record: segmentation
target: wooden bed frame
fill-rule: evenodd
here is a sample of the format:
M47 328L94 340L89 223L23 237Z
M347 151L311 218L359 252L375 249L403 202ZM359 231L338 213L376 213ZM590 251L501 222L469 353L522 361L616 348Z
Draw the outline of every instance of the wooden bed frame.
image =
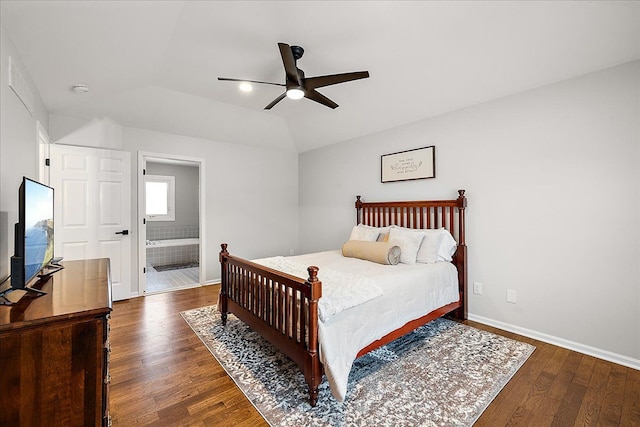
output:
M323 367L319 359L318 326L318 301L322 295L322 284L318 277L318 268L314 266L307 267L309 278L305 280L252 262L229 254L227 243L222 243L220 252L221 272L221 287L219 301L222 323L226 325L228 313L232 313L255 331L260 334L295 362L303 373L308 385L311 405L315 407L318 397L318 388L323 376ZM417 229L446 227L459 244L452 260L458 271L460 300L435 310L422 317L413 320L360 350L359 357L394 340L435 319L448 314L462 320L467 318L466 290L467 286L467 249L465 241L465 219L464 214L467 202L464 190L459 190L458 199L433 201L365 202L358 195L355 204L357 212L357 223L379 227L394 225Z

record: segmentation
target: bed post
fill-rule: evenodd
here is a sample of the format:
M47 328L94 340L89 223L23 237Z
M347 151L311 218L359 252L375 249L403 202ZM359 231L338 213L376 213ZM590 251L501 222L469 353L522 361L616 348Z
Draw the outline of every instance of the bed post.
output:
M457 203L459 218L458 229L458 247L456 253L456 265L458 272L459 289L461 298L461 305L455 312L455 317L461 320L466 320L467 318L467 262L467 250L465 234L465 209L467 205L467 200L465 196L465 190L458 190L459 196L457 199Z
M362 209L362 205L361 196L357 194L356 199L355 206L357 214L357 218L356 225L360 224L361 223Z
M314 266L310 266L307 270L310 275L306 283L309 287L311 291L309 301L309 315L308 356L305 366L305 378L308 385L311 406L316 406L319 392L318 387L322 380L323 373L323 369L319 359L318 350L318 301L322 295L322 284L318 277L318 267Z
M219 299L219 304L218 308L221 314L221 318L223 326L226 326L227 318L227 301L228 277L227 270L228 266L227 261L227 257L229 254L227 250L228 245L225 243L221 243L221 251L219 255L219 259L221 264L221 285Z

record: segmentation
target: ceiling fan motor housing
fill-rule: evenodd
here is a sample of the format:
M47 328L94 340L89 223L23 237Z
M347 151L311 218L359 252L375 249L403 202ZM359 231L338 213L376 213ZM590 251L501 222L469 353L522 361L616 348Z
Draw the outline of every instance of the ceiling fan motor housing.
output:
M297 46L295 45L290 47L293 54L294 59L296 60L300 59L303 55L304 54L304 50L301 46Z

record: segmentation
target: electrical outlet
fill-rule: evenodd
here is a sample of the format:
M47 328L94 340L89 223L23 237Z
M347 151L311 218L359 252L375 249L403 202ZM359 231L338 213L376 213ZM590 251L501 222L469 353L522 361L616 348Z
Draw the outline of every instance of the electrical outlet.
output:
M506 289L506 300L507 302L515 304L517 301L517 295L515 290Z
M478 282L473 282L473 290L474 294L481 295L482 295L482 283Z

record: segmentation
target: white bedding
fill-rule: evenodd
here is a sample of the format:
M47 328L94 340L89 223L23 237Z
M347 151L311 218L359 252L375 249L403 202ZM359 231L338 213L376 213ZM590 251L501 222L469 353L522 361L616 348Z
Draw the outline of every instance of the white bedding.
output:
M322 285L322 297L318 303L319 319L326 322L333 316L347 309L364 303L382 295L382 291L374 281L365 276L324 268L323 272ZM309 265L295 260L290 257L277 256L255 260L254 262L303 279L309 278L307 269Z
M320 361L323 363L333 396L339 401L344 401L349 373L358 352L372 342L399 328L408 322L459 299L457 269L450 262L439 262L434 264L394 265L383 265L359 259L343 257L340 250L286 257L303 265L319 267L318 278L323 281L323 269L338 271L348 274L365 276L382 290L382 295L366 302L341 311L325 321L319 320Z

